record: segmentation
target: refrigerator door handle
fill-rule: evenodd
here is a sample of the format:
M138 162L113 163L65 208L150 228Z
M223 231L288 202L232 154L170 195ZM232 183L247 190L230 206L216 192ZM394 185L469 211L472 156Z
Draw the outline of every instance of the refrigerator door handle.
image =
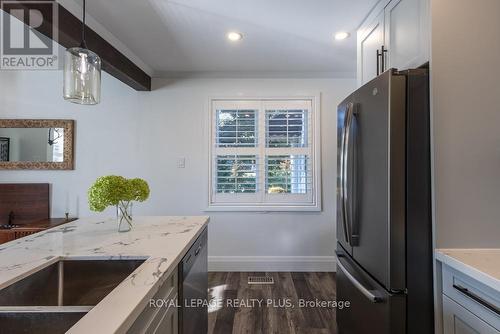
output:
M343 210L345 213L345 224L347 227L348 238L350 246L357 246L359 238L359 236L354 233L354 219L350 212L355 212L355 210L349 211L349 198L353 193L353 189L350 189L348 180L348 176L350 144L350 132L356 112L355 107L353 103L349 103L348 108L346 119L345 132L344 130L345 143L344 154L343 163L344 161L343 172L343 178L342 176L343 184ZM351 206L356 203L356 199L354 197L351 201ZM355 173L353 173L353 177L355 177ZM355 158L352 159L355 161Z
M344 121L343 134L342 132L341 165L341 169L340 173L341 179L341 206L343 221L342 221L344 228L344 235L347 243L352 246L351 233L349 221L347 201L347 179L348 157L349 135L350 124L352 115L353 107L353 103L348 103Z
M367 298L373 303L378 303L383 301L383 298L376 296L373 292L369 290L360 283L345 267L341 262L339 258L339 261L337 261L337 265L353 285Z
M340 207L342 223L345 241L349 244L349 242L346 225L344 206L343 204L344 200L343 175L344 177L344 161L345 139L345 131L347 114L347 110L344 117L344 123L342 127L341 137L340 158L340 164L339 168L340 168L339 172L340 176Z

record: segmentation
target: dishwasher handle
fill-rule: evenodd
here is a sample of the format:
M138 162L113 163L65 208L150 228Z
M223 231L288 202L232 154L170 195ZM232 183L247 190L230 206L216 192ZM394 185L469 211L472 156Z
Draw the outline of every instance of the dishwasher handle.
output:
M205 229L196 240L186 254L182 260L180 268L182 268L182 275L186 277L189 272L196 261L197 256L207 247L207 229Z

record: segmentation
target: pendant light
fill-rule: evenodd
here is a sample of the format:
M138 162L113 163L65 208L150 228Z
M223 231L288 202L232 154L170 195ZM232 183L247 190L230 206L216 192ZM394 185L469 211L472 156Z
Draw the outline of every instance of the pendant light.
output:
M89 105L94 105L100 103L101 87L101 60L99 56L87 48L85 37L85 32L86 0L83 0L82 38L81 46L69 48L65 51L64 64L64 82L63 95L65 100L78 104Z

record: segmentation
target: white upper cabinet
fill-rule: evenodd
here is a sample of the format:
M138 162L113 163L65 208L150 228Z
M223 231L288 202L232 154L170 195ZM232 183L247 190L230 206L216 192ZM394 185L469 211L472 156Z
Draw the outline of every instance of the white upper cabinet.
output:
M428 61L429 57L429 0L383 0L378 3L357 32L357 48L358 56L357 77L359 86L373 79L377 74L377 65L381 73L390 68L396 68L400 70L417 67Z
M387 56L387 60L391 67L399 69L415 68L428 61L428 43L429 39L428 20L428 2L421 0L392 0L385 9L385 44L390 51Z
M384 13L382 12L363 29L358 31L358 83L364 84L377 76L377 66L380 72L381 67L380 58L376 52L380 52L381 47L384 43Z

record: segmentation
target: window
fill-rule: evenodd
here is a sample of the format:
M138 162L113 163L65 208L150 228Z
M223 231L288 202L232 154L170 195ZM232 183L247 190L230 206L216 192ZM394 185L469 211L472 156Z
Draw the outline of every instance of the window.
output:
M314 108L314 98L310 99L260 100L243 100L215 99L211 101L210 162L210 171L209 210L262 210L266 211L311 210L320 210L319 191L319 116Z

